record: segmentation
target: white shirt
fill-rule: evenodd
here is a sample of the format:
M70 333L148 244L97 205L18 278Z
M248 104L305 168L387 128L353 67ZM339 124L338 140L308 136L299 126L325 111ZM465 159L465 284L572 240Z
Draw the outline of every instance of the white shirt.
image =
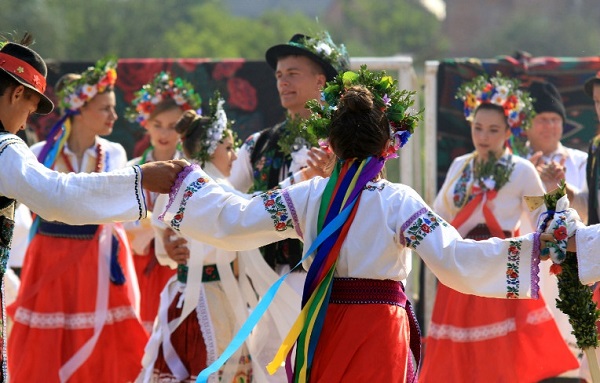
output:
M71 224L82 224L103 223L141 219L147 215L141 184L141 171L137 168L131 167L107 173L61 173L49 169L40 163L26 144L17 136L3 133L0 137L0 167L2 171L0 178L0 195L14 199L28 206L31 210L47 220L55 220Z
M462 292L493 297L504 297L508 294L507 263L517 267L517 297L529 297L536 288L537 265L532 234L513 239L502 240L495 238L483 241L463 240L457 231L437 215L414 190L407 186L382 180L368 183L362 194L355 219L340 250L336 271L337 277L345 277L404 280L411 270L407 259L411 249L417 252L442 283ZM317 235L317 221L321 197L328 180L318 177L282 190L275 190L247 200L225 191L201 170L197 169L187 175L177 191L172 196L173 202L166 210L163 221L183 234L225 249L236 250L251 249L286 238L303 239L307 251ZM309 256L305 269L312 262Z

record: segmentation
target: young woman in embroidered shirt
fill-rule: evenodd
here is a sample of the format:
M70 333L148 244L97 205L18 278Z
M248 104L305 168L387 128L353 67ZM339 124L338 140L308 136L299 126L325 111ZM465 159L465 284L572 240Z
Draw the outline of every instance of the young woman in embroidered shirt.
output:
M169 280L161 293L157 321L145 350L143 369L137 381L142 382L195 382L198 373L217 357L231 338L236 325L235 313L230 302L236 302L231 296L242 301L231 263L237 258L235 253L220 250L180 237L175 240L176 234L159 221L154 221L157 226L156 254L160 263L171 270L177 269L177 275ZM185 112L173 128L181 138L183 150L187 159L198 161L217 179L224 179L230 174L231 166L236 157L232 132L227 125L227 119L220 100L217 108L216 100L211 100L213 111L212 117L202 117L192 110ZM238 354L234 366L220 372L222 382L250 381L251 376L251 362L247 352ZM167 196L161 195L156 202L157 208L165 208Z
M471 122L471 134L475 151L457 158L453 161L440 191L433 204L434 210L454 226L463 237L479 240L495 237L504 238L535 231L540 210L531 213L523 197L544 195L544 187L535 169L530 162L513 154L506 146L512 134L528 127L533 110L526 94L517 89L517 82L498 76L490 79L480 76L459 90L459 99L464 93L466 118ZM426 346L420 378L421 382L507 381L522 382L535 382L578 367L577 361L570 352L543 300L519 300L486 298L460 293L439 282L430 327L427 333ZM494 363L489 363L490 352L494 357Z
M139 165L154 161L163 161L182 158L183 154L179 149L179 136L175 129L175 124L186 110L200 108L201 100L190 83L179 78L173 78L168 72L161 72L156 75L151 82L145 85L137 92L132 104L126 111L126 115L130 121L138 123L147 130L150 140L150 146L144 151L142 155L129 161L127 165ZM140 316L143 324L148 333L152 333L152 327L158 311L160 293L169 279L175 274L175 270L161 265L156 261L154 246L154 231L150 225L151 213L147 219L125 224L131 246L140 292ZM145 191L145 198L149 212L153 211L158 193Z
M256 295L260 296L277 279L277 275L264 260L257 249L240 252L222 250L192 239L179 236L159 220L153 219L157 235L156 249L159 262L178 269L178 275L169 281L162 293L158 320L146 349L140 381L147 382L195 381L199 372L218 358L248 315L248 308L256 306ZM186 111L175 127L182 137L182 145L187 158L201 164L222 187L245 198L252 197L235 191L227 179L236 158L234 139L223 108L223 102L217 94L211 101L211 112L209 117L198 116L194 111ZM278 295L276 309L269 312L268 325L256 330L246 347L218 372L222 382L256 381L261 382L280 382L286 378L283 372L271 378L264 368L276 350L277 345L267 344L271 340L281 341L291 326L299 310L300 298L287 284ZM169 196L162 195L157 198L157 208L165 208ZM176 325L166 326L176 320Z
M34 223L35 233L25 258L20 289L17 301L7 309L15 321L8 346L10 381L15 382L88 382L92 381L115 382L128 382L134 379L139 370L147 335L139 320L136 304L139 294L126 234L120 224L70 226L66 224L39 219ZM102 172L123 168L127 162L124 147L100 137L110 133L117 118L113 88L116 78L116 61L106 58L80 75L67 75L58 85L58 95L65 112L64 117L51 132L47 140L33 146L32 150L47 167L63 172ZM71 208L78 209L75 202Z
M361 69L358 73L346 72L324 88L325 105L313 102L313 115L308 123L319 137L328 137L330 146L339 160L330 179L317 178L246 200L224 191L196 165L184 170L182 184L171 193L171 203L160 217L174 229L192 237L228 249L247 249L285 238L303 238L307 255L303 265L309 270L303 300L303 314L269 368L273 370L280 367L291 346L296 342L296 364L286 363L286 367L293 367L297 382L401 382L410 380L409 344L417 356L420 336L411 325L401 282L410 271L406 261L411 249L417 252L443 283L466 293L488 296L522 298L537 295L536 275L538 246L534 242L536 234L502 240L497 238L476 242L462 239L459 233L434 212L415 191L404 185L391 183L379 176L385 162L411 134L417 119L407 113L412 101L410 94L399 91L391 77ZM518 264L519 272L511 275L512 284L507 283L507 264ZM220 365L216 363L200 374L201 382ZM230 355L240 342L234 342L224 355ZM254 310L249 328L260 314L260 310ZM245 327L240 336L247 335Z

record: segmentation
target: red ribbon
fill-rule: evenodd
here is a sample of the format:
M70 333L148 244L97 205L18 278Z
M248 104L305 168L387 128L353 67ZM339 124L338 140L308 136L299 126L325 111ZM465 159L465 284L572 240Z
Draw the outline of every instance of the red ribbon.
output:
M484 197L486 199L482 209L486 224L492 236L500 238L505 238L505 235L489 206L488 207L488 202L492 201L497 195L497 190L483 190L477 185L473 185L472 190L473 190L474 198L463 207L452 221L451 225L458 229L463 224L471 217L477 207L482 201Z
M0 67L1 67L8 72L22 79L41 93L44 93L46 88L46 78L32 66L26 62L8 54L0 52Z

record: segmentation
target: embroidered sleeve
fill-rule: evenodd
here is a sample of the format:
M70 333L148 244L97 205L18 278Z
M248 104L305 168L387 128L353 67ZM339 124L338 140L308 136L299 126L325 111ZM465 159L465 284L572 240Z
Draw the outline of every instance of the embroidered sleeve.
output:
M415 250L416 250L419 245L424 238L439 227L440 225L447 226L449 225L440 217L427 208L422 208L411 216L403 225L401 231L401 240L402 244Z
M279 189L263 193L259 196L262 198L265 209L270 215L273 221L275 230L278 231L284 231L290 228L294 228L291 216L284 202L284 197Z

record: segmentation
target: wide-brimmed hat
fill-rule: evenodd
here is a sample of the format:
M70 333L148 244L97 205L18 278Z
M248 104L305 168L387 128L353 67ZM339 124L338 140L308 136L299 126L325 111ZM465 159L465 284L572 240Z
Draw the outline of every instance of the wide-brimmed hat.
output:
M268 49L265 54L267 63L274 69L276 69L278 59L285 56L296 55L306 56L318 64L323 68L327 81L333 80L338 73L349 69L349 58L345 47L342 43L339 47L330 39L329 33L325 32L316 37L311 37L301 34L296 34L290 39L288 43L276 45Z
M598 72L597 72L595 76L587 79L584 84L584 90L587 95L591 97L593 97L593 88L595 84L600 84L600 71Z
M566 110L559 92L557 88L552 83L543 81L535 81L530 84L528 89L533 100L533 106L536 113L553 112L560 115L564 123L566 120Z
M35 113L42 114L48 114L53 110L54 106L52 102L44 93L46 89L47 66L39 54L27 47L16 43L8 42L0 50L0 70L2 70L12 77L20 84L34 91L40 95L40 101Z

